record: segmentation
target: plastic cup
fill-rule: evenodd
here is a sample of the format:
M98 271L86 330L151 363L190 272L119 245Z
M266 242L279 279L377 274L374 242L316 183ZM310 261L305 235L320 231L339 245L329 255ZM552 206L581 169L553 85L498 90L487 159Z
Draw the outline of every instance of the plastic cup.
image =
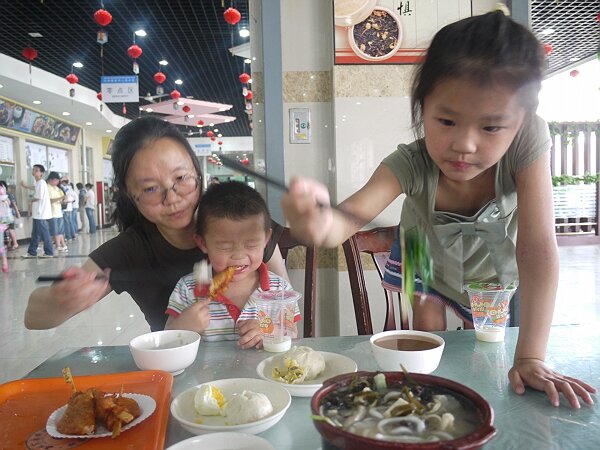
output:
M475 331L476 338L481 341L488 342L503 342L509 315L509 306L510 300L517 288L517 284L513 283L505 287L497 283L470 283L464 286L469 296Z
M295 328L295 324L294 320L297 304L302 294L295 291L287 290L269 291L257 292L251 295L257 306L259 323L263 339L263 346L266 352L283 352L291 349L291 340L294 334Z

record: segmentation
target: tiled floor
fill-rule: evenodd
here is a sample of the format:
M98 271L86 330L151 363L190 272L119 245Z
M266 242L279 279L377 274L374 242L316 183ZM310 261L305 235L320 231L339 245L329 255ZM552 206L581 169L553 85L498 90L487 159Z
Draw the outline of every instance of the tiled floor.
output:
M139 309L127 294L117 295L113 293L89 310L76 316L57 328L43 331L27 331L23 325L23 316L29 294L36 286L35 279L41 274L57 274L70 265L82 263L91 249L114 236L115 232L111 230L101 230L95 235L81 234L77 240L69 243L69 255L50 259L25 260L20 257L26 250L24 245L15 252L10 252L10 274L0 274L0 383L21 377L63 347L127 344L132 337L150 331ZM554 324L577 323L597 323L600 319L600 246L580 246L576 247L560 247L561 271L557 304L554 316Z

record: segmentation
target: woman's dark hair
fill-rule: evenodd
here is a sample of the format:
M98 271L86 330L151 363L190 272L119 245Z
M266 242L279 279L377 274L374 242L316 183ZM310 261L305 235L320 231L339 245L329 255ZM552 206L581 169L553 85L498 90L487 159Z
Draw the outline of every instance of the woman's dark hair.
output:
M546 65L543 49L540 43L528 29L512 20L499 10L482 15L471 17L449 24L437 32L429 47L424 61L416 70L412 85L412 96L411 103L413 128L418 136L422 134L422 112L425 99L441 81L454 78L465 77L483 86L499 83L518 90L522 105L533 114L537 106L543 71Z
M210 218L225 218L233 220L239 220L256 215L262 215L264 221L265 233L271 228L271 219L268 208L263 198L255 189L241 182L232 181L212 185L208 187L199 204L197 216L196 231L197 235L203 235L206 231L207 223Z
M200 178L200 186L202 186L202 172L199 162L188 141L175 125L158 118L147 116L133 121L121 128L116 135L112 148L112 157L114 176L114 184L120 192L127 193L126 178L132 160L138 151L147 147L157 140L164 138L170 138L181 144L190 156L197 174ZM112 218L118 225L120 230L125 230L135 224L141 223L146 220L139 211L137 206L130 195L119 195L116 204L116 208Z
M8 193L8 187L5 181L4 180L0 180L0 186L4 187Z

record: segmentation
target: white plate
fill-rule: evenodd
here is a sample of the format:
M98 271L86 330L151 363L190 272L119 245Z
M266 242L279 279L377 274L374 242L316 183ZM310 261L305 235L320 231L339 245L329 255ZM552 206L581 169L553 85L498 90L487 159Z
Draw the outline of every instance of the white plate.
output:
M258 434L272 427L281 419L291 404L291 397L288 391L281 387L275 386L271 383L263 380L252 378L236 378L212 381L190 388L176 397L171 404L170 410L172 415L186 430L196 435L214 432L237 432L253 434ZM194 397L198 388L207 384L220 389L226 400L230 399L235 394L240 394L245 390L266 395L272 403L273 413L269 416L251 423L236 425L228 425L226 416L204 416L198 415L194 407ZM196 423L200 419L203 423Z
M267 441L261 437L243 433L229 432L221 432L219 433L212 433L199 436L195 436L168 447L166 450L260 450L275 450L275 448Z
M289 384L273 379L271 375L274 367L284 368L283 355L278 355L267 358L259 363L257 367L257 374L263 379L276 384L283 386L291 395L301 397L311 397L322 385L324 381L338 375L357 371L357 364L351 359L345 356L335 353L327 352L318 352L323 355L325 362L325 371L315 379L294 384Z
M112 436L112 432L108 431L103 425L97 424L96 433L93 435L66 435L59 432L55 427L62 416L68 405L64 405L53 412L49 417L46 426L46 430L48 434L55 438L96 438ZM125 393L124 392L123 397L133 398L139 405L141 412L140 416L122 427L121 432L124 432L140 423L151 415L156 408L156 401L151 397L143 394Z

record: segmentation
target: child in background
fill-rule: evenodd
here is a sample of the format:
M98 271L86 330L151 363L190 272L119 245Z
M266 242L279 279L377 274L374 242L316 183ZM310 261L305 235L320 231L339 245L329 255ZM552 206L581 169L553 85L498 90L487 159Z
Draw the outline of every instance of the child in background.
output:
M2 272L8 273L8 262L6 254L7 249L4 243L4 233L8 228L10 224L14 222L14 218L12 214L11 207L6 189L3 185L0 185L0 256L2 263Z
M281 290L292 290L291 285L284 279L269 271L263 261L263 253L272 233L270 213L263 199L257 191L240 182L229 182L211 185L203 196L198 208L195 240L199 248L206 253L214 274L221 272L230 267L236 267L233 278L225 291L214 300L206 299L208 286L202 290L199 299L194 294L196 283L193 273L182 277L177 284L170 298L166 312L169 316L166 325L166 329L187 329L199 332L205 341L236 340L240 348L260 348L262 341L258 320L257 307L251 296L254 291ZM298 309L294 321L300 320Z
M435 269L431 292L423 292L424 301L415 301L413 327L422 330L445 330L445 306L459 305L466 314L470 314L469 300L462 287L467 281L511 282L519 279L521 303L519 337L509 378L513 389L523 395L526 385L545 392L554 406L559 406L560 391L574 408L580 407L578 396L590 405L595 388L584 382L555 372L544 363L558 283L558 253L555 240L549 152L551 144L547 124L535 115L545 62L542 47L532 33L499 11L472 17L445 26L434 37L422 65L417 69L412 88L412 124L420 140L401 146L381 163L365 186L339 205L356 219L319 205L330 203L325 186L306 180L292 180L289 194L283 194L282 205L293 233L305 241L328 247L336 247L372 220L401 194L406 194L399 225L408 231L416 228L426 233Z

